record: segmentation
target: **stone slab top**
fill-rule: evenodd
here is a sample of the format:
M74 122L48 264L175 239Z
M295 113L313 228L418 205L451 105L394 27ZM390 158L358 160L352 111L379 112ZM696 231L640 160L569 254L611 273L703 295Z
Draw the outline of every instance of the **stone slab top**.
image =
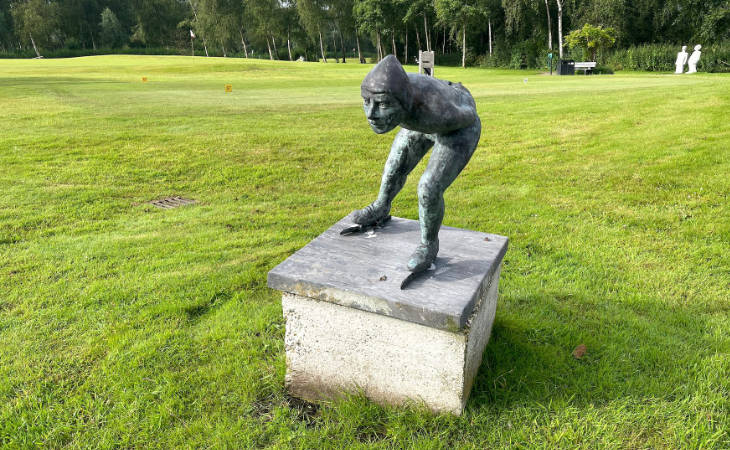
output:
M348 215L273 269L268 274L268 286L277 290L333 303L453 332L465 329L482 289L498 268L507 250L508 237L443 226L439 232L440 250L434 266L401 290L399 285L409 273L405 264L420 241L420 229L418 221L394 217L383 227L365 233L342 236L338 232L353 224Z

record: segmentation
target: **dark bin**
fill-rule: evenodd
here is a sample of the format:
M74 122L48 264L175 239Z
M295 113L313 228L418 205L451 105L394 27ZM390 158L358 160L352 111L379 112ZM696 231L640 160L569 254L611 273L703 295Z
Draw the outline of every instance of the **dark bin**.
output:
M575 75L575 60L559 60L558 65L558 75Z

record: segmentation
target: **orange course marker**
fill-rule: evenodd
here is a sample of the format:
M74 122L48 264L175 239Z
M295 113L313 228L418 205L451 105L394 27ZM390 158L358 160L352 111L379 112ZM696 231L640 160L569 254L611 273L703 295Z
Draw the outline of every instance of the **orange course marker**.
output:
M225 87L225 92L227 93L231 93L232 91L232 85L230 84L226 84Z
M147 82L148 80L148 78L146 77L142 77L142 82Z

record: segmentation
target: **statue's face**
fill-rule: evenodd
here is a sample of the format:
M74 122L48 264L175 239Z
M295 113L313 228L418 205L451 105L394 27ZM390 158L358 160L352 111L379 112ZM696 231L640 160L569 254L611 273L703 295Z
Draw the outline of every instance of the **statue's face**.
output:
M373 94L363 93L363 108L371 128L378 134L382 134L392 130L405 118L405 111L398 100L389 94L381 93Z

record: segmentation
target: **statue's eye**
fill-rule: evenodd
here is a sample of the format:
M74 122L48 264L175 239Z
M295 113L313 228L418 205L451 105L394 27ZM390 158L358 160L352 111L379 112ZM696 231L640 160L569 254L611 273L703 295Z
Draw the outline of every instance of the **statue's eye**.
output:
M390 107L390 104L386 102L382 102L381 104L380 102L380 108L382 109L386 109Z

